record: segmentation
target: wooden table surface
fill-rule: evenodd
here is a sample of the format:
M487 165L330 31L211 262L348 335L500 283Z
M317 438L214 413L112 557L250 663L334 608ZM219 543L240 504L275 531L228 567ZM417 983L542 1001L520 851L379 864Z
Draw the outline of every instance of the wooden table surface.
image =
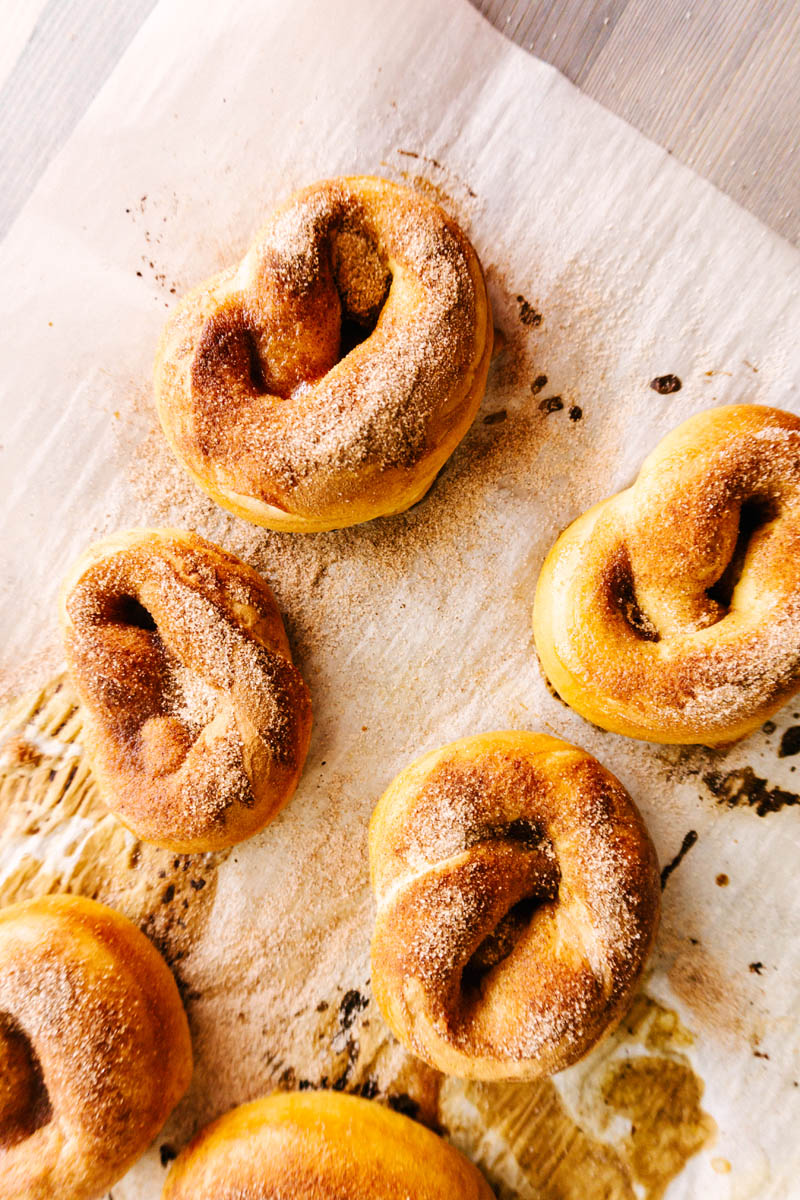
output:
M511 39L559 68L580 88L665 147L794 243L800 245L800 160L797 131L800 112L800 0L472 0L488 19ZM0 0L0 237L5 233L51 158L58 151L154 5L155 0Z
M796 245L800 244L800 0L478 0L473 0L477 8L512 40L558 68L582 90L653 139Z

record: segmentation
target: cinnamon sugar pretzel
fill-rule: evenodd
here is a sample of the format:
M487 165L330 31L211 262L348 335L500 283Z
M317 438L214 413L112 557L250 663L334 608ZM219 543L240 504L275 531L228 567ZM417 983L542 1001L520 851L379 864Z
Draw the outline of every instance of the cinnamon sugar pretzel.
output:
M490 307L478 258L461 229L440 207L413 190L375 177L350 177L320 182L293 195L257 234L241 263L207 281L184 299L166 326L157 355L155 381L158 409L165 435L184 468L218 503L250 521L277 529L304 531L332 529L403 511L422 497L470 425L483 395L493 342Z
M660 882L654 849L637 809L620 783L586 752L548 736L522 732L500 732L466 738L428 754L402 771L379 801L369 827L370 870L377 908L372 947L372 990L389 1026L409 1050L446 1074L479 1079L530 1079L556 1072L583 1056L623 1015L653 943L660 906Z
M155 948L131 922L105 906L81 897L61 895L15 904L0 911L0 1200L94 1200L104 1195L145 1150L187 1088L193 1071L189 1029L174 978Z
M116 535L91 547L74 567L62 591L62 624L68 665L86 714L86 745L105 803L141 839L183 852L216 850L251 836L272 819L295 791L310 739L311 711L307 688L293 663L280 614L266 581L236 557L197 536L174 530L137 530Z
M588 720L615 732L656 742L722 744L746 735L779 709L800 688L800 417L774 408L744 405L715 408L693 416L670 434L650 453L632 487L592 507L563 533L547 556L538 582L533 617L536 644L545 673L561 697Z

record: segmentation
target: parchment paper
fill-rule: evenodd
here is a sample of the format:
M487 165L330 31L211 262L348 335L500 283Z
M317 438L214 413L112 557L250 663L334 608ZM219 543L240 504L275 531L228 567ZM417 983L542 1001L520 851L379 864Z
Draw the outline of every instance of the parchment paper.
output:
M754 401L800 410L799 254L715 190L577 91L553 70L502 40L463 0L309 0L212 6L161 0L61 154L54 161L2 246L3 578L0 606L6 691L18 691L53 673L60 661L54 613L59 578L88 541L117 528L158 523L190 526L249 558L273 583L314 699L316 724L307 770L292 804L274 825L221 861L205 920L176 967L187 998L198 1060L192 1092L159 1141L178 1149L201 1121L313 1068L310 1016L337 995L368 995L370 908L364 840L368 815L384 786L411 758L460 735L506 726L548 730L588 748L624 781L643 811L664 864L693 829L698 839L669 878L646 1003L676 1014L671 1057L705 1085L701 1103L718 1130L670 1184L668 1199L797 1196L799 1099L796 761L778 753L793 710L727 753L661 748L607 734L582 721L548 692L534 656L529 616L538 569L557 532L589 505L631 481L646 451L688 414L719 402ZM384 174L432 190L463 221L484 263L506 349L495 361L482 414L427 499L410 514L337 535L268 535L224 515L182 480L153 428L150 380L155 343L167 310L186 288L236 259L271 207L298 185L346 171ZM549 1100L624 1161L631 1197L663 1194L630 1150L636 1119L591 1085L600 1056L559 1076ZM569 1144L553 1169L525 1183L517 1157L475 1135L493 1101L475 1091L444 1126L490 1170L501 1194L575 1198L593 1193L569 1174ZM56 811L51 833L6 844L5 874L25 856L47 866L45 890L65 885L93 821L60 832ZM155 1200L164 1176L157 1144L113 1195ZM611 1044L618 1058L632 1060L659 1040L654 1035ZM529 1141L553 1136L539 1092ZM681 391L659 396L648 383L666 372L681 377ZM332 1040L357 1027L349 1010ZM564 407L546 414L539 403L555 396ZM91 861L79 886L91 892Z

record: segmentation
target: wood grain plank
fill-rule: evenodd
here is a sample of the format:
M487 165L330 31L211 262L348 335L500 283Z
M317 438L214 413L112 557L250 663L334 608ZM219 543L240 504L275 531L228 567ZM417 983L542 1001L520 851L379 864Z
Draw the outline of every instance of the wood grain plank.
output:
M554 65L574 82L578 82L594 61L611 35L629 0L570 0L562 4L537 3L526 0L476 0L476 6L499 29L515 42Z
M511 38L559 68L582 89L669 150L794 243L800 245L800 160L797 131L800 108L800 5L794 0L617 0L568 0L564 3L531 4L524 0L476 0L477 7Z
M0 238L6 232L53 156L58 152L154 5L156 0L108 0L100 5L94 0L49 0L41 7L13 68L8 72L0 92Z
M0 38L0 85L4 81L13 68L26 43L30 38L47 0L3 0L0 10L2 21L2 38Z

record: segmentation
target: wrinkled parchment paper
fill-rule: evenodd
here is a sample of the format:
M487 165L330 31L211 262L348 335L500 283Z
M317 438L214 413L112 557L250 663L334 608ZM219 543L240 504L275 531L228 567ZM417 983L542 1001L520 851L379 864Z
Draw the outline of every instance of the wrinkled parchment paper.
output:
M655 747L602 732L581 720L548 692L534 657L529 617L537 571L557 532L590 504L630 482L646 452L681 419L716 402L755 401L800 410L800 255L722 195L581 94L550 68L504 41L462 0L298 0L201 7L189 0L161 0L0 247L2 270L2 662L5 690L21 692L59 669L55 603L60 577L89 540L123 526L172 523L194 527L252 561L274 585L315 703L315 732L305 776L291 805L272 827L223 859L202 925L176 968L187 998L198 1060L192 1091L156 1145L113 1192L118 1199L156 1200L165 1173L158 1145L179 1148L201 1121L315 1067L308 1016L338 996L356 996L333 1035L341 1047L368 990L371 909L364 844L366 821L383 786L413 757L458 736L504 726L547 730L586 747L624 780L646 817L663 864L673 859L690 830L697 835L665 888L663 923L645 993L687 1033L671 1060L689 1063L713 1130L668 1187L668 1199L797 1196L799 1095L797 819L791 705L769 729L724 752ZM168 309L186 288L236 259L272 206L296 187L328 175L380 173L432 191L464 223L483 261L506 350L497 357L476 425L426 500L411 513L339 535L264 535L217 510L185 482L154 434L150 380L155 343ZM592 1057L559 1077L547 1100L626 1163L616 1197L663 1194L632 1151L636 1105L590 1086L601 1059ZM66 886L90 826L60 827L56 810L51 834L17 838L0 873L47 861L44 889ZM496 1166L495 1183L502 1194L576 1200L593 1192L569 1174L569 1145L557 1165L525 1183L517 1160ZM495 1103L478 1089L445 1127L483 1164L505 1154L476 1135ZM554 1136L538 1092L528 1152ZM662 396L647 385L668 372L681 378L682 390ZM613 1043L622 1061L643 1055L641 1038ZM81 889L91 891L92 861L84 852Z

